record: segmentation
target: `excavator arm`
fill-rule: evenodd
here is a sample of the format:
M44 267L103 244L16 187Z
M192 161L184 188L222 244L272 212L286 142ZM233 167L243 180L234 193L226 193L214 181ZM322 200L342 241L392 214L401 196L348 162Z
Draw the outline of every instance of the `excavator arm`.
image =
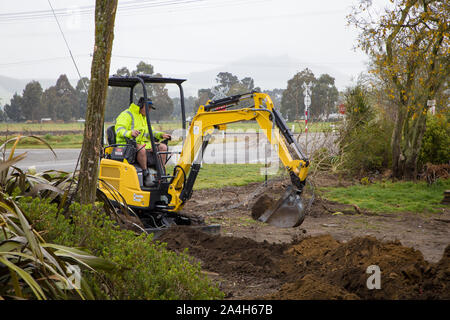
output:
M293 187L293 191L285 196L286 200L290 194L298 199L301 193L307 177L309 162L296 143L293 136L281 114L275 108L269 95L257 92L246 93L214 101L209 101L204 106L200 106L190 125L179 159L174 171L174 176L169 186L168 193L171 197L169 205L172 211L177 212L181 210L185 201L191 197L193 187L201 165L203 153L207 146L211 136L216 129L224 130L227 124L243 121L255 120L258 124L278 154L279 158L289 173ZM246 100L252 101L253 106L227 110ZM291 155L288 146L292 148L296 154L298 159L294 159Z

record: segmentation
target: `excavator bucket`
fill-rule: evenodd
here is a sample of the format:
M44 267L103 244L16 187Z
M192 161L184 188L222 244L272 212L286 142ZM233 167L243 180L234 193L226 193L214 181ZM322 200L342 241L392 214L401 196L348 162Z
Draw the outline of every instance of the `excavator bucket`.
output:
M263 214L258 217L257 220L264 222L277 227L285 228L296 227L302 224L305 217L305 212L302 201L301 197L295 189L290 185L286 190L282 197L273 205L269 208L265 210Z

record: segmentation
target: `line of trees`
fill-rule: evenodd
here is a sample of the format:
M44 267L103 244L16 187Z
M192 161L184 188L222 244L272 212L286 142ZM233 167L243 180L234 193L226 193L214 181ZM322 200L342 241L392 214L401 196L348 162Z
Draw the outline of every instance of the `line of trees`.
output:
M79 80L75 88L70 83L66 75L62 74L58 79L55 85L50 87L44 91L41 85L38 81L31 81L25 87L21 95L16 92L10 101L10 103L5 105L2 116L3 121L8 119L15 122L29 121L38 122L43 118L50 118L53 120L69 121L83 118L86 111L87 97L87 89L89 85L89 78L83 78Z
M304 113L304 99L302 85L306 82L313 82L312 97L312 104L310 108L310 114L313 119L336 112L336 104L339 94L334 82L334 78L327 74L323 74L316 78L310 69L304 69L287 82L287 89L276 88L271 90L263 90L255 85L254 79L250 77L239 78L234 74L227 72L218 73L215 80L216 84L211 88L199 89L197 95L185 97L186 116L194 115L199 106L216 97L227 96L245 93L254 90L269 94L277 108L290 120L300 119ZM86 76L78 81L75 89L70 83L67 76L63 74L58 79L55 85L44 90L38 81L29 82L21 94L15 93L9 103L4 106L4 110L0 112L0 121L8 121L18 122L29 121L38 122L43 118L49 118L55 121L72 121L85 118L89 80ZM180 97L170 98L165 84L146 85L148 93L157 109L152 112L152 120L157 121L173 118L181 119ZM129 88L108 87L107 104L105 115L105 121L114 121L118 114L129 106ZM154 66L142 61L137 64L135 69L131 71L126 67L119 68L115 74L122 76L133 76L139 74L148 74L156 76L163 76L158 73L154 74ZM137 85L134 94L135 103L142 94L142 89Z
M254 90L268 94L272 99L275 107L279 109L285 117L291 120L297 119L301 119L305 109L304 102L304 98L302 85L306 82L312 82L312 101L309 114L312 119L327 118L328 115L337 111L336 107L339 96L339 92L335 85L335 79L331 76L327 74L323 74L316 78L310 69L306 69L296 74L288 81L286 89L277 88L270 90L263 90L259 87L255 86L254 79L250 77L246 77L241 79L229 72L221 72L215 77L216 85L211 88L207 88L199 89L197 98L189 97L184 103L191 108L193 100L195 101L192 110L195 111L199 106L204 104L209 100L222 95L228 96L245 93Z
M227 72L221 72L217 74L215 81L216 81L216 85L211 88L207 88L199 89L197 98L195 102L195 110L197 110L200 105L204 105L207 101L214 98L218 99L223 97L246 93L252 91L252 90L261 91L260 87L255 87L254 80L250 77L246 77L240 80L237 76L231 73Z
M303 88L303 84L308 83L312 83L311 105L308 111L308 117L311 119L327 118L329 114L337 112L336 107L339 97L339 93L335 85L335 79L327 74L323 74L316 78L311 70L307 68L302 71L294 75L293 78L288 81L287 89L283 91L281 102L281 112L289 119L299 119L304 115L305 109Z
M62 121L67 122L85 118L87 103L87 98L90 81L86 76L79 80L75 88L70 83L66 75L62 74L58 79L55 85L44 90L38 81L31 81L25 87L21 95L16 92L10 101L0 113L0 121L6 121L21 122L25 121L40 122L44 117L56 121ZM172 115L174 108L174 101L169 97L167 89L164 84L155 84L147 87L148 92L154 103L157 108L152 114L153 119L157 121L168 118ZM107 95L107 106L105 116L105 121L113 121L118 115L122 111L129 106L129 89L125 88L113 88L109 87ZM162 74L153 74L153 65L141 62L137 65L135 70L130 71L125 67L118 69L116 75L128 76L143 73L158 76ZM138 85L135 89L135 103L142 94L142 90Z
M158 121L170 118L174 110L174 101L170 98L165 84L147 84L147 95L151 98L156 109L152 111L152 120ZM113 121L123 110L129 106L130 97L128 88L109 87L106 105L105 120L108 121ZM116 71L115 75L122 76L134 76L138 74L146 74L153 75L156 77L162 77L162 75L158 73L155 74L153 65L141 61L136 65L136 69L131 71L126 67L122 67ZM142 88L139 86L135 86L133 101L136 103L142 94Z

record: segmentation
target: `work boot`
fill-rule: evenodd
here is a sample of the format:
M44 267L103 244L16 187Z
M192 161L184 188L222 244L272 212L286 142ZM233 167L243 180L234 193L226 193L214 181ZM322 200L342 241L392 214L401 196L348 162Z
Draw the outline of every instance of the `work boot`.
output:
M150 174L149 170L148 169L144 169L146 170L143 170L144 183L144 186L152 186L154 182L151 175Z

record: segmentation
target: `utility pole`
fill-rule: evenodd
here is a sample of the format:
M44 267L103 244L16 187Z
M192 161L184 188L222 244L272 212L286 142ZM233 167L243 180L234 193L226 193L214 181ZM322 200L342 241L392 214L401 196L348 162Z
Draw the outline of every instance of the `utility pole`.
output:
M98 166L101 149L101 143L107 92L110 64L114 32L114 24L118 0L96 0L95 13L95 43L91 68L91 74L85 122L84 137L81 152L81 159L78 186L79 187L78 200L83 204L93 204L96 197L98 174Z

